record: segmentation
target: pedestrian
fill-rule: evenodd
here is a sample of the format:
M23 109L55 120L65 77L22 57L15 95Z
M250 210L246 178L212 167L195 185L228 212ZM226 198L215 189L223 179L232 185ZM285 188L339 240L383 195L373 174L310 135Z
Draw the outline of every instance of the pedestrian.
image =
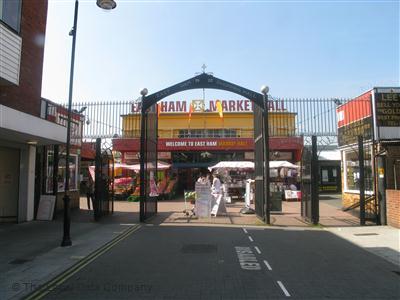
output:
M197 180L198 183L204 183L202 184L206 183L206 177L204 173L202 172L201 171L199 178Z
M91 201L93 205L94 189L94 185L92 180L90 176L90 174L87 183L86 182L87 187L86 194L87 200L87 204L88 210L91 210Z
M211 189L212 194L221 194L221 181L217 172L214 172L212 176L213 176L213 179Z

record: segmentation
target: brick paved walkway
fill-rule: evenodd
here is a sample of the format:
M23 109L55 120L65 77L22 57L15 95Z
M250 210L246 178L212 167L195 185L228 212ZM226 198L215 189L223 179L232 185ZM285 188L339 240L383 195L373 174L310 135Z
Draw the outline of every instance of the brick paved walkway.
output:
M240 210L244 207L244 202L235 202L231 204L226 204L227 212L216 217L206 218L198 218L192 215L188 216L184 215L185 204L183 199L177 199L173 200L162 200L158 202L158 214L150 222L154 224L172 223L181 224L209 224L254 225L264 225L255 215L244 215L240 214ZM355 226L359 225L359 219L337 207L337 203L330 203L329 200L320 200L320 225L327 227L338 227ZM282 213L271 212L271 223L273 226L286 227L286 226L305 227L310 226L301 219L301 202L293 202L282 201ZM114 208L116 214L121 214L125 215L132 211L132 222L138 222L139 202L115 201ZM81 198L81 208L86 210L86 199Z

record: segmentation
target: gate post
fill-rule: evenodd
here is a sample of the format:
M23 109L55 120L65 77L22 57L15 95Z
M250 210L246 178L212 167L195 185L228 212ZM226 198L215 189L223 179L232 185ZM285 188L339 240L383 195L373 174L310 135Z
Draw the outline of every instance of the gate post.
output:
M359 134L358 139L358 143L359 163L359 173L360 171L359 178L360 199L360 224L361 226L365 225L365 178L364 157L363 136Z
M145 220L145 200L146 194L145 187L146 189L145 180L146 175L145 164L145 150L146 128L146 113L144 109L144 104L145 96L142 92L141 119L141 129L140 134L141 132L140 141L140 200L139 198L140 204L140 222L144 222Z
M264 186L265 184L264 193L265 200L264 203L264 212L265 220L266 224L270 224L270 208L271 206L270 199L269 166L269 135L268 112L268 94L269 88L266 86L264 86L260 89L263 95L264 115L264 124L263 128L264 140Z
M376 161L378 173L376 177L377 183L377 192L376 192L378 204L378 211L375 211L377 225L387 225L387 220L386 216L387 212L386 205L386 167L385 169L386 164L386 160L385 156L381 155L380 155L376 157L377 163Z
M317 141L317 136L312 136L312 146L311 169L311 219L313 224L316 225L319 223L319 169L318 164Z
M95 165L95 183L94 200L92 204L93 205L94 217L95 221L98 221L100 217L100 213L99 211L101 200L101 167L102 163L101 152L101 138L97 138L96 140L96 144Z

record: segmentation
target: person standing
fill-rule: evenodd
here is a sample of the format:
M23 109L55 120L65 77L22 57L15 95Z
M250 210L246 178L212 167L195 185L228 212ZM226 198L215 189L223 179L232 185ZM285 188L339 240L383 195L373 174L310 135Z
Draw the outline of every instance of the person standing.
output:
M198 179L197 180L198 183L204 183L202 184L206 183L206 178L204 174L205 173L200 173L200 175Z
M91 202L93 202L94 194L94 183L90 176L90 174L87 183L86 181L87 188L86 192L87 202L88 210L91 210Z
M213 179L211 189L212 194L220 194L222 193L221 186L221 182L217 173L215 171L213 174Z

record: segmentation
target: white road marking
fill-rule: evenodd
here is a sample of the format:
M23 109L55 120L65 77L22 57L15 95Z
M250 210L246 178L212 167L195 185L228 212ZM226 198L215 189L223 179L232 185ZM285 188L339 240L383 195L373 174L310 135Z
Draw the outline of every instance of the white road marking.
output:
M247 230L244 228L242 228L245 233L248 234Z
M261 254L261 252L257 246L254 247L255 249L258 253L259 254Z
M260 270L262 269L260 265L257 260L256 256L255 256L250 248L251 247L244 247L236 246L235 248L239 261L241 268L245 270Z
M264 263L269 270L272 271L272 269L268 262L265 260L264 259Z
M248 236L248 237L251 242L255 242L254 241L251 236Z
M278 284L284 293L286 297L290 297L290 294L289 293L281 281L277 281Z

